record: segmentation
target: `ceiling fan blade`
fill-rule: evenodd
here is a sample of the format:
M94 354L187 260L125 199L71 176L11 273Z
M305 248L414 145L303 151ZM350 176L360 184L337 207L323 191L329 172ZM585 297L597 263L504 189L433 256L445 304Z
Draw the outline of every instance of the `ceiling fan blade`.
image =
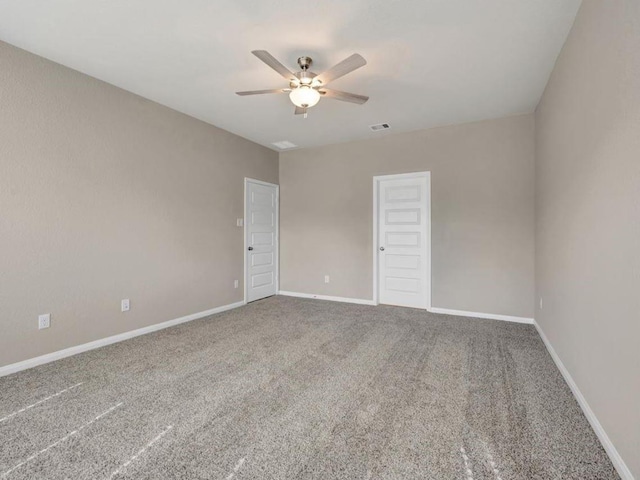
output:
M244 91L236 92L236 94L241 96L252 95L262 94L281 93L285 93L291 90L289 89L268 89L264 90Z
M361 95L345 92L329 89L323 89L318 92L324 97L331 98L338 100L344 101L357 104L363 104L367 102L369 98L368 96Z
M305 108L296 106L295 109L294 114L297 115L306 114L307 109Z
M315 77L315 79L320 81L324 85L353 71L367 64L365 59L359 54L354 54L340 62L325 72L322 73Z
M290 82L297 80L297 77L287 68L276 59L268 52L264 50L253 50L252 53L270 67L277 72L283 77Z

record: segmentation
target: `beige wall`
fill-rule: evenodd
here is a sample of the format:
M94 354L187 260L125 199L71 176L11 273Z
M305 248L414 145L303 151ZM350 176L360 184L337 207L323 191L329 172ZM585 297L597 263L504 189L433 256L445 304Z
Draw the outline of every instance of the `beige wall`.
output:
M280 159L281 211L281 290L364 299L372 299L372 178L377 175L431 170L432 206L432 302L434 307L529 317L533 317L534 237L534 123L532 114L463 125L385 136L376 139L282 153ZM324 284L324 274L330 275L331 283Z
M277 153L209 125L0 42L0 366L97 339L242 300L243 256L242 229L235 226L237 217L243 217L243 178L247 176L270 182L278 182ZM37 331L37 314L51 312L52 328ZM131 298L131 312L120 314L120 299ZM234 279L240 280L240 289L233 289Z
M640 478L640 322L640 2L624 0L612 2L585 0L557 63L536 114L536 288L538 298L543 296L543 309L536 312L536 319L619 452L636 477Z

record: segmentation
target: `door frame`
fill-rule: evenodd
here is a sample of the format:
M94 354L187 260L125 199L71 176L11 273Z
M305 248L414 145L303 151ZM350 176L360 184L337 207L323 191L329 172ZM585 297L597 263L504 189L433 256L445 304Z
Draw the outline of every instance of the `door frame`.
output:
M248 245L248 226L247 228L248 211L247 192L249 183L272 187L275 187L276 191L275 240L275 283L276 289L275 296L279 291L279 204L279 185L250 178L245 176L244 181L244 198L243 241L243 300L244 304L248 304L248 285L247 281L248 275L247 251Z
M430 310L432 305L432 287L431 236L431 171L417 172L375 176L373 178L373 243L373 301L374 305L379 305L379 256L378 251L379 227L378 223L380 182L386 180L397 180L413 178L426 178L426 210L427 218L426 227L427 231L424 254L427 261L425 266L426 272L426 278L429 284L426 294L426 310Z

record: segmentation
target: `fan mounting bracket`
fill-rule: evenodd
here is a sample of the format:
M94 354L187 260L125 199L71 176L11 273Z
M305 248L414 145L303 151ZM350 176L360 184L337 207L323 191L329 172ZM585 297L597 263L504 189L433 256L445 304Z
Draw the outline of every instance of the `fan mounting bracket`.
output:
M300 67L303 71L305 71L311 66L312 62L313 62L311 57L306 56L302 56L297 59L297 62Z

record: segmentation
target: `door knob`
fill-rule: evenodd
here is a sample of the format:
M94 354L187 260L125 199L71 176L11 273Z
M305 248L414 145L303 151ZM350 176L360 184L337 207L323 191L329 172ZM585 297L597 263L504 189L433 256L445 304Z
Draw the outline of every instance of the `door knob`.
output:
M380 251L384 251L385 249L385 247L381 246L379 249Z
M249 251L253 251L255 249L251 246L249 247L248 248Z

